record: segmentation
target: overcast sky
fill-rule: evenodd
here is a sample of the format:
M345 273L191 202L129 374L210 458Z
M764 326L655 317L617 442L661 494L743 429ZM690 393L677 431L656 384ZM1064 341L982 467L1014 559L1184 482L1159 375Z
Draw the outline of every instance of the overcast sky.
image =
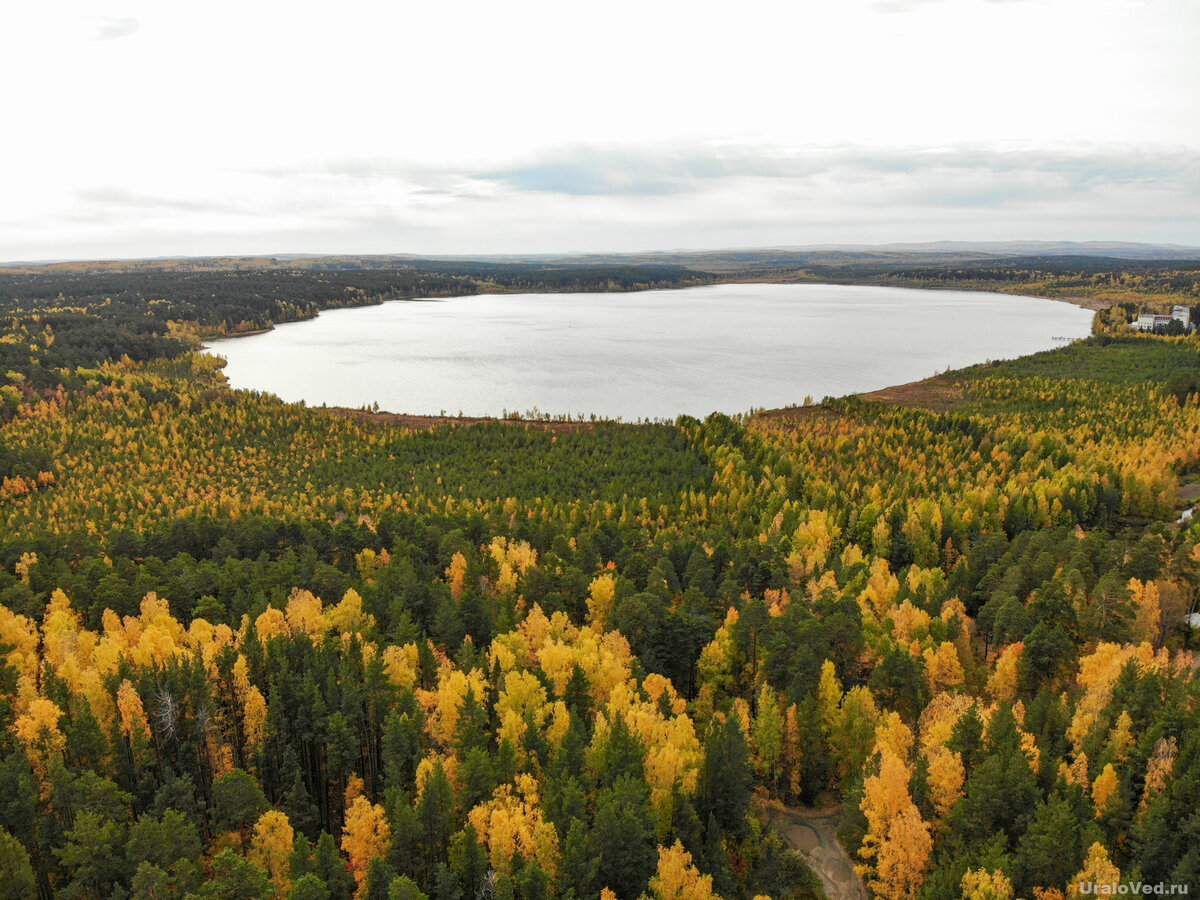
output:
M0 4L0 77L4 130L0 160L0 260L308 252L413 253L571 252L938 240L1122 240L1200 244L1200 3L1195 0L810 0L539 2L389 2L43 0Z

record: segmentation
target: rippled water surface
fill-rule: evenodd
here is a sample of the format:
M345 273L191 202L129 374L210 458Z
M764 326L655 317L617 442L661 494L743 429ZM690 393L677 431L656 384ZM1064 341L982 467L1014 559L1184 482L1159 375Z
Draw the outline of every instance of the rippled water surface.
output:
M1093 313L1062 302L1000 294L858 286L740 284L622 294L538 294L473 296L439 300L393 301L380 306L322 312L315 320L285 324L265 334L214 342L209 348L229 360L225 371L234 387L269 391L289 401L356 407L376 402L384 410L421 414L499 415L507 411L659 418L775 407L914 381L946 369L1048 349L1088 334Z

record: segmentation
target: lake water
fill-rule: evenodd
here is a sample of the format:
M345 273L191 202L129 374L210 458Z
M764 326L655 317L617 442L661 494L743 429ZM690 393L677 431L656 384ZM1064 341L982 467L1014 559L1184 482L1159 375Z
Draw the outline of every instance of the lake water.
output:
M509 411L651 419L777 407L920 380L948 368L1042 351L1090 334L1091 312L1063 302L980 292L914 290L867 286L736 284L632 293L484 295L437 300L395 301L372 307L325 311L311 321L285 324L268 333L213 342L208 348L229 360L225 371L233 387L269 391L285 400L353 407L376 403L384 410L403 413L496 416Z

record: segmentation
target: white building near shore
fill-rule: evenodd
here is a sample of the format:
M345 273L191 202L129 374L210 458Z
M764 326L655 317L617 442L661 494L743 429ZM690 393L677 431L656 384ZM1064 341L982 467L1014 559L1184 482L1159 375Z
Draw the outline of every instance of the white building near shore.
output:
M1135 329L1145 332L1149 332L1166 328L1176 321L1180 322L1186 331L1191 330L1191 310L1189 306L1177 305L1173 307L1170 315L1154 314L1142 314L1131 324Z
M1144 332L1151 332L1159 328L1166 328L1175 319L1171 315L1141 314L1132 324L1134 328Z

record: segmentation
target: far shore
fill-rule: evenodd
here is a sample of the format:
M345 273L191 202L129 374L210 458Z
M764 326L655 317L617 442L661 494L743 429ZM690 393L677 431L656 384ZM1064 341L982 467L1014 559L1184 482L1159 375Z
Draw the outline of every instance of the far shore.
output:
M957 290L1063 302L1096 312L1109 308L1112 304L1107 301L1075 296L1048 296L1002 291L959 285L889 285L867 280L847 280L821 281L785 277L777 279L756 278L752 279L743 278L717 279L711 284L776 284L785 283L842 286L861 286L888 287L903 290ZM266 328L249 331L203 336L199 337L201 344L265 334L274 330L278 324L291 324L312 320L321 315L319 311L309 318L297 319L281 323L274 323ZM547 292L498 290L459 295L463 297L534 293L578 293L576 292ZM381 302L408 302L435 299L454 299L446 297L413 296L392 298ZM698 285L682 285L677 287L647 288L643 290L688 290ZM379 305L380 301L373 301L360 306L336 307L340 309L353 309ZM588 293L641 293L643 288L620 292L600 291Z
M653 423L600 418L593 420L542 419L513 416L479 416L419 414L323 405L310 408L323 410L337 416L376 425L392 425L414 430L432 430L442 427L461 427L496 423L512 426L520 426L557 433L568 433L592 429L599 424L630 426ZM946 413L962 402L961 392L949 379L949 373L942 373L916 381L848 395L864 400ZM1044 296L996 291L951 285L932 286L881 285L868 281L813 281L785 279L732 279L716 282L720 284L776 284L783 283L869 286L916 290L960 290L1062 302L1095 312L1109 308L1111 302L1076 296ZM831 414L832 410L819 404L752 410L746 417L749 423L760 426ZM264 334L275 329L273 325L269 328L202 338L203 343ZM523 291L489 291L463 297L527 293ZM412 301L426 299L421 297L406 297L384 302ZM657 288L657 290L680 290L684 288ZM304 319L278 324L294 324Z

